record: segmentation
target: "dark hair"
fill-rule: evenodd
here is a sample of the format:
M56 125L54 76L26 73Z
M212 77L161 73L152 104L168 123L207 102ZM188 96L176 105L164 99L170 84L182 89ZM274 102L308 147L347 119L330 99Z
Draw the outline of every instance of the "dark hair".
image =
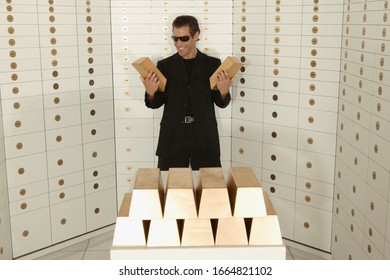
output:
M191 36L194 36L198 31L200 34L200 30L199 26L198 21L195 17L188 15L177 16L176 18L172 23L172 29L176 27L176 28L180 28L185 26L189 26L189 31Z

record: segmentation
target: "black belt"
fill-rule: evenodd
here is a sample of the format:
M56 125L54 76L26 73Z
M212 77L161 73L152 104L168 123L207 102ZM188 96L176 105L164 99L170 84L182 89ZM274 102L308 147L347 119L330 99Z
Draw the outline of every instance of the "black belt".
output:
M195 118L191 116L185 116L184 118L184 122L183 120L182 123L189 124L194 122L195 120Z

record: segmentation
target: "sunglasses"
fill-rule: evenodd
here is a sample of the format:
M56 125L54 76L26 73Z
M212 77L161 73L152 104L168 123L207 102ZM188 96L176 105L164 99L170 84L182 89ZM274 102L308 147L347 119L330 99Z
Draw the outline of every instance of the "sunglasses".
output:
M175 42L177 42L180 38L180 41L185 42L189 41L190 37L191 36L182 36L178 37L174 36L171 36L172 40Z

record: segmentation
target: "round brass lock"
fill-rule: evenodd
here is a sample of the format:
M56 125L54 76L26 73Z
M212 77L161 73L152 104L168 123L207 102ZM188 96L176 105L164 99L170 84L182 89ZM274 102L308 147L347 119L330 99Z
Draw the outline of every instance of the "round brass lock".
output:
M315 77L316 79L316 71L315 73L314 71L310 73L310 77L314 79Z
M62 224L60 225L65 225L67 221L65 218L62 218L60 222Z
M314 123L314 117L310 116L308 119L309 124L310 123Z
M87 40L88 43L92 43L93 42L93 38L92 37L88 37Z
M277 118L278 115L277 112L273 112L272 114L273 118Z
M274 81L273 83L273 87L278 87L279 84L278 81Z
M305 195L305 201L309 203L311 202L311 197L307 195L306 197Z
M242 46L240 50L241 50L242 53L245 53L246 51L246 50L245 46Z
M49 32L53 34L56 33L56 29L53 25L52 27L50 27L49 31L51 31Z
M318 15L314 15L312 18L313 22L318 22L319 20L319 16Z
M57 43L57 39L55 38L51 38L50 41L51 44L54 45Z
M49 7L49 12L53 13L54 11L54 7L52 6Z
M349 30L349 26L347 27L346 28L346 34L349 34L350 28Z
M362 96L360 94L358 97L358 103L361 103L362 101Z
M246 27L244 26L242 26L241 29L242 32L246 32Z
M54 0L48 0L48 2L51 6L52 5L54 4Z
M366 34L366 29L364 26L362 29L362 35L365 36Z
M89 64L93 64L94 61L93 58L88 58L88 62Z
M274 94L272 98L275 102L276 101L278 100L278 95Z
M63 186L65 182L64 179L60 179L58 182L59 187L60 186Z
M353 193L356 193L356 186L354 184L352 188Z
M246 36L241 36L241 42L244 42L242 43L246 42Z
M91 135L96 135L97 132L96 129L92 129L91 131Z
M279 28L281 27L277 26L274 28L274 32L276 33L279 33L281 29Z
M336 234L334 237L334 240L337 244L338 240L338 236Z
M55 97L53 100L54 105L55 104L59 104L61 100L60 99L59 97Z
M241 84L245 84L246 81L245 78L241 78L240 81Z
M374 152L377 153L378 153L378 146L376 143L374 146Z
M56 78L56 76L57 78L59 74L58 71L53 71L52 74L52 76Z
M240 132L244 132L245 130L244 126L240 126L239 130Z
M307 182L306 181L305 186L307 189L311 189L312 185L310 182Z
M58 61L56 60L52 60L52 63L51 63L53 67L59 66L58 65Z
M385 63L383 56L380 60L380 64L382 68L384 65L384 61Z
M349 40L347 39L346 39L344 45L345 43L345 45L347 48L349 44Z
M276 161L277 157L275 155L271 155L271 159L272 161Z
M13 9L11 5L9 5L6 7L7 11L11 12ZM7 1L7 3L8 3L8 2Z
M339 152L342 153L343 152L343 148L341 144L339 147Z
M98 175L98 171L94 171L93 174L94 177L97 177Z
M16 42L14 39L9 39L9 41L8 42L10 46L15 46Z
M376 130L380 130L380 123L378 122L376 122Z
M317 45L318 43L318 39L317 38L313 38L311 41L313 45Z
M244 154L244 149L242 148L239 149L239 154L242 154L240 155Z
M309 87L310 92L311 91L315 91L316 87L314 84L311 84Z
M312 143L313 145L314 140L312 138L308 138L307 141L307 143L311 145Z
M59 84L58 83L54 83L53 86L53 87L54 90L58 90L59 88Z
M340 208L336 207L336 214L339 214L339 209Z
M370 204L370 208L373 212L375 208L374 206L374 202L371 202Z
M310 105L314 106L315 104L315 100L314 99L310 99L309 102Z
M29 231L28 230L24 230L22 233L23 238L24 237L28 237L29 233Z
M388 19L388 17L387 13L384 13L383 17L383 21L386 23Z
M355 215L355 210L353 209L351 209L351 214L353 218Z
M240 69L240 70L243 74L246 70L246 69L243 65Z
M64 199L65 197L65 193L63 192L62 191L59 195L60 200L61 199Z
M14 34L15 30L13 27L9 27L8 30L9 35L10 34Z
M18 170L18 174L21 175L23 175L25 173L25 169L23 168L19 168Z
M245 91L240 91L240 95L241 97L245 97Z
M20 142L16 144L16 148L19 150L21 150L23 147L23 143Z
M386 47L385 43L382 43L381 46L381 51L384 52L385 52L386 48Z
M383 81L383 76L384 78L383 72L380 72L379 75L379 80L382 81Z
M92 153L92 157L95 158L97 157L98 153L96 151Z
M21 106L19 102L15 102L13 105L14 109L18 110L20 107Z
M368 231L369 232L369 236L372 237L373 233L373 231L371 227L370 227Z
M343 130L344 126L344 124L342 122L340 125L340 129Z
M15 81L18 79L18 75L16 74L12 74L11 77L12 80Z
M385 38L387 34L387 30L388 29L384 28L382 30L382 37Z
M90 112L90 115L93 116L97 113L96 112L93 108Z
M22 196L26 195L27 192L26 189L21 189L19 192L20 195Z
M280 6L276 6L278 7L275 7L275 10L278 14L280 11Z
M100 211L100 209L99 208L95 208L94 212L96 213L94 214L98 214Z
M310 224L308 222L304 222L304 228L309 229L310 228Z
M313 49L311 52L312 57L313 56L317 56L318 52L317 50Z
M95 80L90 80L89 83L90 86L93 86L95 82L93 81Z
M363 16L363 22L366 22L367 18L367 15L365 13Z
M58 166L62 166L64 162L62 159L58 159L60 160L57 160L57 164Z
M354 230L354 225L352 223L350 226L350 231L353 232Z
M87 7L86 10L87 13L90 13L91 12L91 8L89 7Z
M279 59L277 58L274 59L274 64L277 65L279 64Z
M272 181L276 180L276 175L274 174L272 174L271 173L270 178Z
M93 74L94 73L94 69L93 68L89 68L88 70L89 74Z
M357 165L358 163L358 158L356 156L354 159L354 164Z
M91 22L92 21L92 17L91 16L87 16L86 19L87 22Z
M278 15L276 16L275 17L275 22L280 22L280 18L281 19L279 15Z
M360 134L358 133L355 134L355 138L358 142L360 138Z
M245 112L245 108L244 107L240 107L239 111L240 109L240 113L244 113Z
M95 98L95 94L93 93L92 92L89 96L90 99L94 99Z
M344 113L345 110L345 104L342 104L341 109Z
M21 209L24 210L27 208L27 203L22 203L20 206Z
M317 66L317 63L314 59L313 61L311 61L310 65L312 66L310 67L314 67L313 68Z
M54 119L56 120L54 121L58 121L57 122L61 120L61 116L60 115L56 115Z
M280 53L280 49L278 48L274 48L274 54L279 54Z
M277 133L276 132L272 132L271 134L272 138L277 138Z
M271 193L275 193L276 191L275 187L271 187L270 190Z
M307 162L306 165L307 168L311 169L312 167L312 163L311 162Z
M357 117L356 115L358 121L359 119L360 121L361 116L360 112L357 112Z
M10 64L10 68L14 70L17 68L17 63L15 62L11 62Z
M280 38L279 37L275 37L274 39L274 43L278 44L279 42L280 44Z
M96 191L99 187L99 184L97 183L95 183L93 187Z

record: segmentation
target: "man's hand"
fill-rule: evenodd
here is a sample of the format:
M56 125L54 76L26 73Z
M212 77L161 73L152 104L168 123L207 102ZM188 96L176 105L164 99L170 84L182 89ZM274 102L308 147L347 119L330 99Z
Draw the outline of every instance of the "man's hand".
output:
M230 78L227 70L223 70L219 72L216 77L217 83L217 87L220 92L223 99L224 99L229 92L230 88L233 83L234 79L235 78L231 79Z
M140 78L145 88L145 90L148 96L149 100L152 100L156 91L158 90L158 87L160 82L158 78L157 74L151 71L152 72L149 72L145 79L141 76Z

